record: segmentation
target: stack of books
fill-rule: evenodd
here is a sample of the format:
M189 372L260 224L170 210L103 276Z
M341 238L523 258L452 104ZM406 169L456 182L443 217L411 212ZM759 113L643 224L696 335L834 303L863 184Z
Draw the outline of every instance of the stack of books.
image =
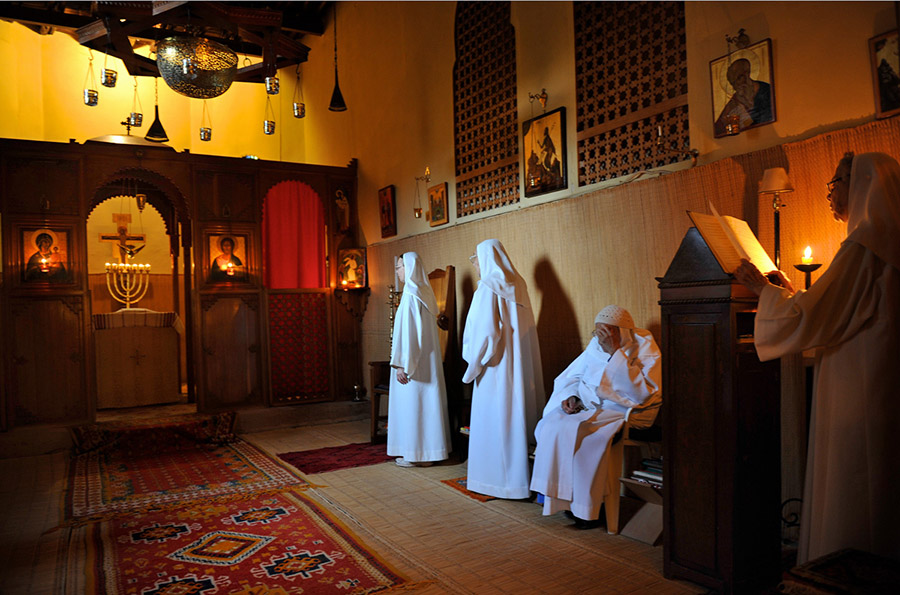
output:
M631 479L648 484L656 488L662 488L663 482L663 470L662 468L663 462L661 457L657 458L646 458L642 460L641 468L633 471Z

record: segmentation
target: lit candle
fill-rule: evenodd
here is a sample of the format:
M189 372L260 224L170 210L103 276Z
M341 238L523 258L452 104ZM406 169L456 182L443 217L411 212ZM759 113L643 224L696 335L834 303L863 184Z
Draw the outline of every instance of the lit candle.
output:
M41 272L45 273L49 272L49 266L48 262L46 258L41 258L40 264L40 268Z
M811 250L811 246L807 246L804 251L804 253L801 259L802 264L810 264L813 262Z
M234 267L233 263L229 262L226 266L227 270L226 269L226 273L229 277L234 275Z

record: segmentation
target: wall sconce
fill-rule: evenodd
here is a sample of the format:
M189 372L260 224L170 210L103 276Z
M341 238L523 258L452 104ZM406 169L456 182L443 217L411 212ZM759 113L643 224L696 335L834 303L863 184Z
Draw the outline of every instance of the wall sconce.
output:
M416 191L414 207L414 216L418 219L422 217L423 209L421 203L419 185L419 181L423 181L427 192L427 187L431 180L430 169L427 165L426 167L424 176L416 177Z
M543 110L546 111L546 105L549 97L547 93L545 88L542 88L541 94L533 94L529 92L529 100L532 104L536 98L540 103Z
M771 194L774 213L774 236L775 240L774 263L780 270L780 208L786 206L781 202L780 195L794 191L784 167L765 169L759 184L758 194L762 197Z
M669 147L663 145L663 134L662 125L658 125L657 145L659 153L672 153L682 155L689 155L691 159L691 167L696 166L699 153L697 149L690 148L688 149L677 149Z

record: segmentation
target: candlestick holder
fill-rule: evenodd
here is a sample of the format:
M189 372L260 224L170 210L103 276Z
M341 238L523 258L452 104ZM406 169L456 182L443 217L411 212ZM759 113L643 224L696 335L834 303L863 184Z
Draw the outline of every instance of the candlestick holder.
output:
M389 342L392 347L393 325L396 309L399 305L400 298L402 294L402 290L397 292L394 285L390 284L388 287L389 290L388 295L389 314L390 330Z
M811 282L811 273L821 267L821 264L795 264L794 267L799 270L805 273L805 289L809 289Z
M108 289L112 297L129 308L143 298L149 287L149 281L150 265L136 264L106 263L106 276Z

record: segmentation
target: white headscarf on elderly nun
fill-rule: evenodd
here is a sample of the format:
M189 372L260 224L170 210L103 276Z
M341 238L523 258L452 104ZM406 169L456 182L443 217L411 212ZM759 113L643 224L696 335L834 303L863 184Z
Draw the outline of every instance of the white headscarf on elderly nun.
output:
M535 432L537 440L531 485L531 489L545 496L543 514L548 515L567 509L580 519L596 520L607 489L608 459L605 455L612 438L625 422L626 418L639 427L651 425L661 402L661 377L660 352L649 332L635 327L633 319L625 309L612 305L603 309L595 318L595 324L602 323L619 327L621 347L612 354L605 353L595 335L584 351L554 380L554 389ZM562 402L572 396L579 398L585 409L572 414L566 413L561 406Z

